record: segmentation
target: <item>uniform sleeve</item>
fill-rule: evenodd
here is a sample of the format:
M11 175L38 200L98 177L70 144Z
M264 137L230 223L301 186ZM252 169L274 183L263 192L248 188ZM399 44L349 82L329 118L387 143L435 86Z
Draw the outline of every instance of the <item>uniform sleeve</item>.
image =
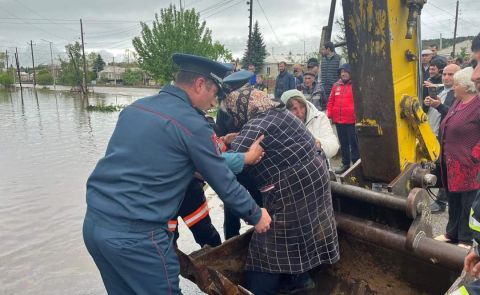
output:
M314 136L320 140L322 148L324 151L327 158L331 158L337 154L339 148L339 144L338 140L328 119L325 114L320 112L314 123L312 133Z
M469 222L469 226L472 231L473 235L473 239L478 243L480 244L480 190L477 194L472 206L470 213Z
M243 170L245 163L245 155L244 153L230 152L225 152L227 153L222 153L222 157L225 159L226 163L229 168L234 174L238 174Z
M259 207L255 202L246 189L238 183L234 174L227 166L216 145L215 135L212 129L206 124L202 124L196 127L190 135L186 137L187 148L191 159L197 170L209 184L224 202L226 207L233 211L235 214L244 219L249 223L254 225L258 223L261 217L261 211Z

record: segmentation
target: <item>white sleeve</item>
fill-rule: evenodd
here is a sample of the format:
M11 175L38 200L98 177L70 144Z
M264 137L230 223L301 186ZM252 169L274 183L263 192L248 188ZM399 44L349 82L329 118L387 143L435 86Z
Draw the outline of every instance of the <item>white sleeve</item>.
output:
M329 120L324 113L320 112L317 118L315 118L308 128L315 138L320 140L322 148L327 158L331 158L337 154L339 148L339 144L338 139L334 132Z

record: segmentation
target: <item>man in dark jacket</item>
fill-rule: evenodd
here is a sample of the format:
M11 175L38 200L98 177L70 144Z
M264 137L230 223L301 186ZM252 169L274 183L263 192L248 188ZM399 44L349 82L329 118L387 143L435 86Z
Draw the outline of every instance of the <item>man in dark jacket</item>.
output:
M439 59L435 60L430 61L429 69L429 77L428 79L424 81L423 88L422 101L423 106L423 110L426 114L428 111L428 106L424 104L423 103L425 99L429 94L429 88L432 87L437 87L437 91L439 92L443 90L442 79L442 72L446 65L446 63Z
M453 88L453 75L461 68L455 64L450 64L443 69L442 76L442 80L444 87L437 97L433 97L427 96L424 101L424 105L428 108L427 113L428 120L433 132L438 136L440 124L443 119L447 114L450 107L455 100ZM437 200L431 204L430 208L433 213L441 212L445 211L447 199L444 189L440 189Z
M279 74L276 79L275 90L275 98L280 99L281 95L286 91L291 89L295 89L295 80L294 76L287 71L287 66L286 62L283 61L278 64L279 70Z
M339 79L339 75L338 71L339 67L346 62L335 52L335 47L333 43L329 41L330 42L326 42L321 50L322 57L321 66L321 82L325 90L327 100L330 95L333 84ZM321 103L322 110L326 109L327 101Z

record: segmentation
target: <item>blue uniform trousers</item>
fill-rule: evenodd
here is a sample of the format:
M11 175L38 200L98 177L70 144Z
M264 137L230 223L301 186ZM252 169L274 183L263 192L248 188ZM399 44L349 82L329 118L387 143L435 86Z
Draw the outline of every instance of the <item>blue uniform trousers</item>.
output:
M182 294L179 287L179 265L175 251L173 236L166 228L158 228L147 231L128 230L124 231L106 222L96 219L94 214L87 213L84 223L83 230L84 241L100 272L108 294L112 295L135 294L139 295L156 294L164 294L175 295ZM135 229L140 230L140 226Z

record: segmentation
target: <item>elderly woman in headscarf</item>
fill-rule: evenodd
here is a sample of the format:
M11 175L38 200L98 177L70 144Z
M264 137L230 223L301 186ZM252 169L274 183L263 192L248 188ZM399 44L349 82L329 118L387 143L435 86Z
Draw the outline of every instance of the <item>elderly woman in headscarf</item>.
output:
M262 234L254 233L250 244L246 263L247 279L247 288L256 295L277 294L281 287L281 282L292 281L301 284L308 282L308 271L322 264L333 264L339 260L339 249L332 205L328 173L326 162L317 155L314 138L302 122L286 109L282 103L268 98L264 92L247 87L231 93L222 103L222 107L233 119L234 124L241 129L239 134L231 144L231 149L238 152L244 152L261 135L265 136L262 145L265 151L265 156L259 163L249 168L249 173L256 179L263 196L263 204L273 218L270 231Z
M477 224L469 225L472 204L480 188L480 184L477 179L480 169L480 97L471 78L474 70L470 67L455 73L453 87L456 100L441 123L440 130L441 153L440 159L443 185L446 189L448 200L448 210L449 216L445 234L435 237L441 241L455 243L462 247L469 247L472 242L472 230L478 230Z
M280 100L285 104L287 109L293 113L296 117L302 121L315 138L317 148L323 150L326 157L330 159L335 156L339 148L339 142L326 115L318 110L313 103L307 101L303 93L295 89L293 90L289 90L283 93Z

